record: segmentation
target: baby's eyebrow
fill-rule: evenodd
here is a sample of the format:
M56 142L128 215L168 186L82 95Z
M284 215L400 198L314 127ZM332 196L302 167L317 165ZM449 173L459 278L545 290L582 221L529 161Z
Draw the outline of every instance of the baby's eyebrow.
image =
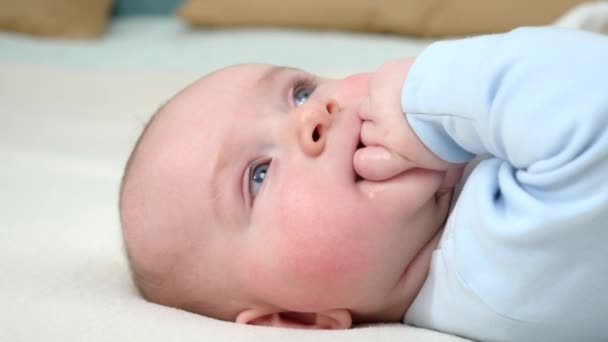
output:
M267 87L281 74L288 71L298 71L299 69L291 67L283 66L273 66L267 70L256 82L256 86L261 87Z
M222 185L226 184L225 179L229 169L228 167L232 161L232 156L234 156L234 151L228 151L223 149L216 160L213 170L213 177L211 181L211 204L213 212L221 224L225 227L234 226L238 219L236 218L237 214L232 206L227 207L225 202L231 200L226 198L226 194L229 189ZM242 214L242 204L237 203L232 203L232 205L241 206L240 211ZM221 146L225 146L225 144L221 144Z

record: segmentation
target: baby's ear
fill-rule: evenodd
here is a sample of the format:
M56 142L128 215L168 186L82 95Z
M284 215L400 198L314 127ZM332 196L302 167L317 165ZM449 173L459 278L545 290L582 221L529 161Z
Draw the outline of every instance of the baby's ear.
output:
M345 309L338 309L325 311L317 313L291 312L280 312L266 311L262 309L244 309L236 318L237 323L245 324L293 328L316 329L347 329L351 327L352 323L352 318L350 312Z

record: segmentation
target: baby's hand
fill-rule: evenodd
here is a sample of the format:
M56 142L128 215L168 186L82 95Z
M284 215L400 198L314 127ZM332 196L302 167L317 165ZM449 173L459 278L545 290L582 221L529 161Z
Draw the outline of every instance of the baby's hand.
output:
M371 79L368 100L364 102L360 111L363 121L361 129L361 141L366 147L358 150L354 157L355 169L360 176L366 179L378 181L388 179L411 168L423 168L442 171L450 169L450 164L438 158L423 144L411 128L401 108L401 91L409 70L414 62L415 58L407 58L385 63L375 72Z

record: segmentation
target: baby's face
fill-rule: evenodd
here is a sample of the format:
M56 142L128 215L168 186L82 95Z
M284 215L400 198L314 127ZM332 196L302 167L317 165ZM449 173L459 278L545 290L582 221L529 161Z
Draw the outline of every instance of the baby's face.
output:
M162 283L149 283L158 289L159 301L204 313L214 300L221 298L217 316L233 321L243 310L254 309L273 311L317 312L334 309L347 309L355 320L400 320L425 277L428 258L435 244L449 207L449 196L437 196L444 174L416 168L381 183L360 179L353 169L353 156L360 143L361 105L367 94L371 73L356 74L340 80L318 78L299 70L261 65L240 65L221 70L200 80L181 92L167 104L151 126L142 144L140 160L134 164L132 189L140 193L138 214L131 217L140 224L125 233L136 259L146 260L141 264L148 274L165 275Z

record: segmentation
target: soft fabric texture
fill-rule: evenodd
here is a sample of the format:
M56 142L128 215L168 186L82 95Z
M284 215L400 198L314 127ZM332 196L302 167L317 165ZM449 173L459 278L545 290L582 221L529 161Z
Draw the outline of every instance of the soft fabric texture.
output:
M608 282L608 250L605 245L608 238L608 189L605 185L608 172L608 101L605 84L608 77L608 37L579 31L553 28L522 28L506 34L435 43L426 49L415 62L405 82L402 94L402 107L412 128L431 151L444 160L463 163L478 155L491 154L490 158L483 161L470 174L448 219L444 234L433 256L429 277L403 320L407 323L485 341L607 341L608 333L604 326L608 313L608 293L602 290Z
M555 23L556 26L568 28L588 30L589 31L608 34L608 1L597 1L587 2L577 6L558 19Z
M0 29L9 30L36 35L72 38L90 38L100 36L105 30L113 0L0 0Z
M538 0L534 1L520 0L508 1L464 0L431 0L427 1L407 0L374 1L366 0L313 0L309 1L287 0L260 0L256 1L240 0L186 0L177 13L192 24L206 26L274 26L381 32L425 36L448 36L506 31L524 25L548 25L570 9L585 0Z

